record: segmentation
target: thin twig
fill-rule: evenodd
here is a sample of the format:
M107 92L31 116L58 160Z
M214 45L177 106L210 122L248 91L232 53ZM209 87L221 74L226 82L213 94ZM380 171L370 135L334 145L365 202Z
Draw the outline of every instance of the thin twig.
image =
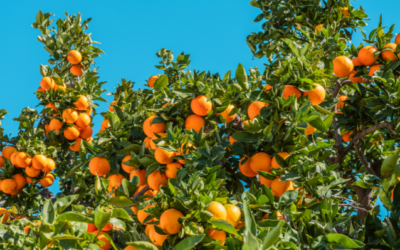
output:
M346 200L355 204L355 205L360 206L360 204L359 204L353 200L348 198L343 197L335 195L330 195L333 197L339 199Z
M356 209L363 210L367 212L368 212L368 210L351 204L338 204L338 206L344 207L348 206Z
M139 197L143 195L146 191L150 190L150 188L151 187L147 186L145 187L141 190L139 191L141 192L137 192L139 193L135 195L132 199L132 201L134 201Z
M374 175L378 176L374 170L372 169L371 165L367 160L364 154L361 149L359 142L358 140L355 144L355 149L358 156L364 166L367 170L368 173Z

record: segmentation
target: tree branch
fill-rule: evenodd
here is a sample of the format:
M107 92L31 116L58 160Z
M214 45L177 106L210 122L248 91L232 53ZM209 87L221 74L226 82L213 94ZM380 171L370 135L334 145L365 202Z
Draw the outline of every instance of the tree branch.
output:
M371 165L367 160L360 146L359 142L358 140L355 144L355 149L358 156L364 166L369 174L372 174L378 176L374 170L372 169Z
M353 203L358 206L361 205L359 204L353 200L348 198L343 197L335 195L330 195L333 197L339 199L346 200Z
M344 207L348 206L356 209L361 210L368 212L368 210L351 204L338 204L339 206Z
M145 187L136 194L132 199L132 201L134 201L139 197L143 195L146 191L150 190L150 188L151 187L147 186Z

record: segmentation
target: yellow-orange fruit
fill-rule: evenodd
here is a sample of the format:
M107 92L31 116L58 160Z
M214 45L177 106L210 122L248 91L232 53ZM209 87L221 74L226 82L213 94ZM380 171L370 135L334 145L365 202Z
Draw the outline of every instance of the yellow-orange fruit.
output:
M72 104L74 104L76 109L82 111L86 111L89 107L89 101L87 97L83 95L78 95L79 99L75 102Z
M47 157L41 154L39 154L35 155L32 159L32 167L36 168L36 169L40 170L45 167L45 166L47 162Z
M2 191L7 194L11 194L15 191L17 190L17 186L16 182L12 179L4 179L1 183L1 187L0 185L1 191Z
M156 150L158 148L155 142L154 141L154 140L158 140L159 138L155 135L150 141L150 148L154 150ZM165 133L154 133L157 134L158 136L165 137L166 137L167 134Z
M19 190L23 188L27 183L26 179L23 175L19 174L15 174L13 177L13 179L16 184L16 189Z
M225 207L227 214L226 221L230 223L234 227L235 227L239 224L241 217L241 210L236 206L231 204L227 204L223 206Z
M249 105L248 110L248 115L250 119L251 120L252 120L258 115L260 115L262 107L268 107L269 105L269 103L265 103L260 101L254 101Z
M103 128L109 128L110 126L109 119L106 119L106 118L102 121L101 126Z
M145 148L149 149L151 145L150 140L151 142L151 138L150 137L146 137L143 141L143 144L145 144Z
M168 234L177 234L182 228L182 224L178 222L178 219L185 216L178 210L176 209L169 209L165 211L164 211L161 216L160 218L160 222L159 226Z
M160 186L167 186L167 178L165 174L160 172L161 171L155 171L148 175L147 181L150 188L154 190L159 191L160 190Z
M168 164L172 162L174 162L173 161L172 157L176 156L176 153L171 151L167 151L163 149L159 148L158 147L155 151L155 152L154 156L157 162L161 164Z
M215 201L212 201L207 208L206 211L207 211L214 215L213 216L212 218L218 220L226 220L227 216L227 212L225 207L220 203Z
M60 129L61 129L63 125L62 121L61 123L58 119L53 118L50 122L49 125L48 130L49 128L49 132L52 131L56 130L58 134L60 133Z
M132 158L130 157L132 156L128 155L126 156L122 159L121 166L123 170L127 173L131 173L132 171L136 170L136 167L134 166L129 166L123 163L130 160Z
M236 141L237 143L237 140L236 140L231 136L230 135L228 139L232 146Z
M16 167L19 167L16 162L16 159L18 155L18 152L13 152L11 155L9 160L12 162L10 163Z
M130 246L128 246L123 249L125 250L139 250L137 248Z
M75 143L76 144L72 145L69 146L70 150L71 150L75 152L79 152L81 147L82 141L82 139L80 138L76 138Z
M36 183L38 181L33 181L32 178L28 177L26 177L26 179L27 183L32 184Z
M149 216L150 213L144 211L148 209L148 208L155 207L155 205L153 204L150 204L146 205L143 209L138 211L137 214L138 219L140 223L143 223L148 216ZM144 223L144 224L148 224L146 223Z
M166 126L165 122L152 124L153 120L158 116L151 116L144 121L143 126L144 133L149 137L152 138L155 136L154 133L161 133L165 132L165 126Z
M250 165L251 169L255 172L260 171L266 171L266 172L270 171L271 159L269 155L267 153L263 152L259 152L251 157L250 161Z
M90 125L91 120L90 116L85 113L80 113L77 120L76 119L75 125L76 125L80 128L85 128Z
M374 65L370 67L368 74L369 76L373 76L376 71L380 70L380 66L381 68L382 64L376 64L378 65Z
M275 169L277 169L281 167L277 162L276 158L274 157L273 156L271 163L271 167ZM286 152L279 152L278 155L282 157L284 159L285 159L290 156L290 154Z
M58 114L58 110L54 104L50 103L46 105L45 108L49 108L54 110L55 114L52 115L55 116Z
M168 179L175 178L177 178L177 173L180 168L181 170L182 165L180 163L174 162L176 163L170 163L166 165L166 169L165 174Z
M4 167L5 161L3 157L1 155L0 157L0 169Z
M89 233L93 232L97 230L97 228L94 224L88 223L87 232Z
M317 129L313 127L308 123L308 128L305 129L305 135L310 135L317 131Z
M345 56L338 56L333 60L334 70L334 74L340 78L349 76L352 71L354 70L354 66L352 60L349 58Z
M90 117L91 113L92 115L93 109L92 107L88 107L85 111L87 111L86 114L88 114Z
M154 245L159 246L159 247L163 245L164 241L167 239L168 235L163 235L159 234L156 232L154 227L152 228L150 228L149 237L151 241Z
M199 95L191 101L191 109L196 115L201 116L205 116L211 111L213 106L211 100L210 100L204 95Z
M340 8L340 11L343 17L350 17L350 13L348 7L342 7L344 8Z
M204 127L205 123L204 119L200 116L196 115L191 115L187 117L185 121L185 127L187 130L191 130L192 129L198 132L199 132L202 127Z
M101 241L105 244L101 245L98 245L98 247L99 247L103 250L110 250L111 248L111 244L110 242L105 235L107 233L102 232L101 231L99 235L99 233L98 231L94 231L94 232L91 233L95 235L97 235L98 233L97 240L100 241Z
M89 168L90 172L94 175L97 175L101 177L106 175L110 170L110 165L107 159L106 158L97 156L98 157L94 157L89 163Z
M354 67L358 66L362 66L363 65L358 57L354 58L353 57L352 62Z
M285 85L285 87L282 93L282 97L286 99L287 99L291 96L294 95L298 98L296 99L300 98L301 94L301 92L297 89L298 88L292 85Z
M69 140L74 140L78 138L80 134L80 132L79 128L75 125L71 126L73 127L68 127L64 130L63 134L66 139Z
M378 51L375 47L371 46L366 46L359 50L358 57L360 61L363 65L368 66L375 64L376 60L374 53Z
M25 152L19 152L16 157L16 161L17 165L21 168L25 168L30 166L32 162L32 158Z
M400 34L398 34L395 39L395 44L397 44L395 45L400 44Z
M338 109L340 109L345 105L344 101L348 100L348 97L344 95L339 95L336 97L340 99L339 100L336 106L337 108L336 113L341 114L343 113Z
M383 51L381 54L383 60L387 61L391 60L393 62L398 60L398 55L397 55L393 52L396 52L396 44L394 43L388 43L382 48L386 48L388 47L392 49L394 51L389 50Z
M146 170L133 170L130 174L130 178L131 180L134 176L138 176L139 177L139 181L138 186L141 186L146 184L147 183L146 180L145 176L146 174Z
M25 168L25 171L28 176L33 178L38 176L41 172L40 170L35 168L31 166L32 167L29 167Z
M67 87L66 87L65 83L62 85L55 84L54 87L54 91L58 90L59 89L63 91L64 92L66 92Z
M153 88L155 81L160 77L156 75L154 75L152 76L148 79L148 82L147 82L150 87Z
M303 93L304 96L308 96L308 99L311 101L312 105L318 105L324 101L325 97L325 90L321 85L317 84L315 84L315 88L310 91L308 91Z
M149 224L151 225L146 225L145 232L145 233L148 237L150 234L150 232L153 228L154 230L154 225Z
M53 175L49 173L47 173L44 178L39 180L39 181L43 188L44 187L48 187L52 185L54 181L54 175Z
M42 169L41 171L47 173L52 172L55 168L56 164L54 160L50 158L48 158L47 157L46 164Z
M225 121L225 123L227 123L231 122L235 119L237 114L232 114L234 115L229 116L230 112L235 108L234 106L230 104L222 113L217 113L217 116L220 116L220 114Z
M73 64L77 64L81 62L82 60L82 55L79 51L75 50L71 50L67 55L67 59L69 63Z
M269 93L269 92L273 87L271 85L267 84L264 86L264 91L268 93Z
M221 246L225 244L226 236L226 235L225 231L219 231L209 228L211 229L208 229L207 233L210 237L216 241L221 241L220 246L221 244Z
M315 30L315 34L319 33L318 32L318 31L321 32L322 28L324 25L325 24L320 24L316 26Z
M351 131L349 132L345 132L342 136L342 140L345 142L350 142L351 140L350 135L354 132Z
M86 127L81 129L80 130L80 135L79 135L81 138L89 141L89 140L93 134L93 128L89 126Z
M70 69L70 73L75 76L79 76L83 74L82 67L81 65L72 65Z
M271 188L273 195L279 197L284 193L287 191L292 190L294 190L293 182L291 181L280 181L280 177L277 177L272 183Z
M349 79L352 83L353 83L357 84L366 82L366 79L362 78L361 76L355 77L355 75L359 72L355 71L354 71L350 74Z
M137 215L138 207L135 205L131 207L131 210L135 213L133 214Z
M0 207L0 217L3 216L4 216L2 220L2 223L6 223L9 217L9 213L7 209L3 207Z
M272 186L272 182L275 180L270 180L260 175L260 182L262 186L263 184L267 186L267 187L271 187Z
M17 151L15 147L9 146L5 147L2 151L2 154L4 158L9 159L10 159L11 154Z
M248 177L255 177L258 173L252 170L251 166L250 168L250 163L251 159L249 158L243 165L242 162L246 157L244 157L240 160L239 165L239 169L242 174Z
M40 82L40 85L43 90L47 91L53 88L54 88L54 84L55 84L54 80L50 77L46 76L45 78L44 76Z
M117 105L117 101L112 101L114 102L111 102L109 106L109 110L112 112L116 111L115 110L112 106L112 105L116 106ZM122 111L123 111L123 107L120 107Z
M71 108L64 110L62 114L62 119L68 124L72 124L76 122L79 116L78 112L75 110Z
M108 177L109 184L108 189L109 193L110 193L114 190L118 189L118 187L122 184L122 180L126 178L120 174L113 174ZM115 195L113 192L112 196L114 197Z

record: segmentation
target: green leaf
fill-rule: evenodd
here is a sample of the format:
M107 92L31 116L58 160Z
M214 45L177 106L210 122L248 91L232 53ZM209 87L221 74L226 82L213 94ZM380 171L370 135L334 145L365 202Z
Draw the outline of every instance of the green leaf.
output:
M127 242L126 244L130 246L134 247L139 250L158 250L160 249L153 244L149 242L145 241L137 241L135 242Z
M316 118L318 119L315 119L309 122L310 125L322 132L327 132L328 130L328 129L325 124L322 120L321 118Z
M62 214L57 217L57 221L64 221L77 222L88 223L92 223L92 225L94 221L92 218L78 212L72 211L68 212L66 212Z
M126 220L131 221L132 219L129 215L124 209L120 208L116 208L112 210L112 217L119 218Z
M250 133L248 132L242 131L238 131L240 132L235 132L232 136L234 139L240 142L257 142L259 139L260 138L259 135Z
M114 130L118 130L120 127L121 123L120 119L115 113L108 111L107 110L107 115L109 119L111 127Z
M94 223L96 227L100 230L103 229L110 220L112 214L111 211L104 212L98 209L94 212L95 216Z
M130 207L134 205L134 203L131 199L131 198L124 196L115 196L117 197L113 197L110 201L110 204L115 207L118 208L123 208Z
M296 190L289 190L291 191L287 191L283 194L282 195L279 200L279 206L283 207L283 208L288 206L296 200L298 195L298 191Z
M211 220L210 223L222 230L223 230L228 233L236 235L238 235L237 231L236 230L231 223L228 222L224 220Z
M44 221L50 224L53 224L54 220L55 220L56 214L54 207L51 201L51 199L47 199L44 204L43 215L43 217Z
M54 207L56 210L58 214L60 214L75 200L80 196L78 195L70 195L56 200L55 204L54 202Z
M168 76L166 75L161 75L154 83L154 87L153 85L154 90L159 91L167 87L168 85Z
M355 248L362 248L366 245L365 244L359 241L350 239L348 236L341 234L333 233L331 233L326 236L327 241L330 243L340 244L342 246L346 248L354 249Z
M276 245L276 244L280 239L280 235L281 229L285 223L283 220L280 220L277 226L272 229L267 235L264 239L261 250L262 249L265 250L270 248L271 247Z
M281 40L285 42L296 56L299 57L300 57L299 49L298 48L296 44L291 40L287 38L282 38Z
M251 211L248 204L247 200L243 200L243 206L245 221L245 230L243 235L243 239L244 243L243 246L243 250L250 250L259 249L259 243L255 235L256 235L256 231L257 229L256 224L254 218L251 214Z
M323 114L332 115L333 115L335 114L317 105L316 105L312 107L314 108L314 109L319 112Z
M386 193L383 189L379 189L379 198L383 204L384 205L389 208L393 208L393 205L390 198L388 197Z
M241 87L245 90L247 90L249 88L248 83L248 78L245 70L243 65L239 63L239 64L236 71L235 76L237 81L240 86Z
M173 249L176 250L188 250L192 249L198 245L203 239L205 235L203 234L200 235L192 236L184 239L177 244ZM143 250L145 250L144 248Z

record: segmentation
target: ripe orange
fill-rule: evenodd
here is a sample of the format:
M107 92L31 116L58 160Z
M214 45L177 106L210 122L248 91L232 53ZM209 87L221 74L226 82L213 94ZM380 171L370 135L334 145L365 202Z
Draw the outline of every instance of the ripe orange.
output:
M25 171L28 176L33 178L38 176L41 172L40 170L35 168L31 166L32 167L29 167L25 168Z
M16 157L16 162L19 167L24 168L28 167L30 166L32 162L32 158L25 152L18 152L17 156Z
M308 123L308 127L309 128L305 129L305 135L307 135L307 136L312 134L317 131L317 129L313 127Z
M23 175L19 174L15 174L13 178L13 179L16 184L16 189L19 190L23 188L27 183L26 179Z
M122 159L121 166L123 170L127 173L131 173L132 171L136 170L136 167L134 166L129 166L123 163L130 160L132 158L130 157L132 156L128 155L126 156Z
M80 129L80 136L81 138L86 140L89 141L89 140L93 134L93 130L92 127L88 126L82 129Z
M163 149L159 148L157 148L154 155L157 162L161 164L168 164L172 162L174 162L173 161L172 157L176 156L176 153L171 151L167 151Z
M76 119L75 125L76 125L80 128L85 128L90 125L91 121L91 120L90 116L85 113L80 113L77 120Z
M375 65L374 65L370 67L368 75L371 76L373 76L376 71L380 70L380 66L381 68L382 64L377 64Z
M81 76L83 74L82 67L81 65L72 65L70 69L70 73L75 76Z
M15 147L9 146L5 147L2 151L2 154L4 158L9 159L10 159L11 154L17 151Z
M204 95L199 95L191 101L191 110L197 115L202 116L206 116L212 109L213 105L211 101Z
M109 106L109 110L112 112L116 111L115 110L111 105L117 106L115 105L117 105L117 101L115 101L111 102L111 104ZM122 112L123 111L123 107L121 107Z
M280 181L280 177L278 177L272 182L271 189L271 190L274 196L280 197L281 195L287 191L292 190L294 190L293 182L291 181Z
M146 205L143 209L138 211L137 214L138 219L140 223L143 223L147 217L148 217L150 213L144 211L148 209L148 208L155 207L155 205L153 204L150 204Z
M250 161L250 165L251 169L255 172L260 171L266 171L266 172L270 171L271 159L269 155L267 153L263 152L259 152L251 157Z
M262 107L268 107L269 105L269 103L265 103L260 101L255 101L251 103L248 108L248 115L250 119L251 120L252 120L258 115L260 115Z
M155 171L148 175L147 181L150 188L157 191L160 191L160 186L167 186L167 178L165 174L160 172L161 171Z
M175 209L167 209L169 210L164 211L161 216L160 218L160 222L159 226L168 234L177 234L182 228L182 224L178 222L178 218L185 217L179 210Z
M354 71L350 74L349 79L352 83L353 83L357 84L366 82L366 79L362 78L361 76L355 77L355 76L357 73L357 71Z
M2 220L3 225L5 223L6 223L9 217L9 213L7 209L3 207L0 207L0 217L4 215L3 219Z
M318 105L324 101L325 97L325 89L320 85L315 83L315 88L310 91L304 92L303 94L304 96L308 96L308 99L311 101L312 105Z
M270 180L266 178L264 178L264 177L260 175L260 182L262 186L263 184L267 186L267 187L271 187L272 186L272 182L275 180Z
M109 185L108 188L109 194L114 190L118 189L118 187L122 184L122 180L126 178L120 174L112 174L114 175L110 175L107 180L109 181ZM110 194L114 197L115 196L114 192L113 194ZM102 229L103 231L105 230L103 229ZM111 227L112 229L112 226Z
M226 220L227 216L227 212L225 207L220 203L215 201L212 201L207 208L206 211L207 211L214 215L213 216L212 218L218 220Z
M109 128L110 126L109 119L106 119L106 118L102 121L101 126L103 128Z
M145 229L145 233L148 237L150 234L150 232L153 228L154 230L154 225L147 225Z
M110 242L105 235L107 233L101 232L100 233L97 237L98 242L99 241L101 241L105 244L101 245L97 245L103 250L110 250L111 248L111 244ZM92 234L96 235L100 232L96 231L93 231Z
M205 122L203 118L201 116L195 115L191 115L187 117L185 121L185 128L188 130L192 130L192 129L198 132L199 132L201 128L205 126Z
M2 191L7 194L11 194L15 191L18 190L16 182L12 179L4 179L1 183L1 187L0 185L1 191Z
M231 204L227 204L223 206L225 207L227 214L226 221L230 223L234 227L235 227L239 224L241 217L241 210L236 206Z
M78 112L75 110L71 108L64 110L62 114L62 119L68 124L72 124L76 122L79 116Z
M220 114L225 121L223 122L227 123L231 122L235 119L237 114L232 114L234 115L229 116L230 112L235 108L234 106L230 104L222 113L217 113L217 116L220 116Z
M271 167L275 169L281 168L281 167L277 162L276 158L274 157L273 156L271 163ZM282 157L284 159L285 159L290 156L290 154L286 152L279 152L278 155Z
M89 233L93 232L97 230L97 228L94 224L88 223L87 232Z
M156 232L154 227L152 228L150 228L149 235L149 237L152 243L157 246L162 246L165 240L167 239L168 235L163 235L159 234Z
M46 163L44 167L41 171L47 173L51 172L55 169L56 165L55 161L53 159L49 158L47 158Z
M375 47L371 46L366 46L359 50L358 57L360 61L363 65L368 66L375 64L376 60L374 53L378 51Z
M145 176L146 174L146 170L133 170L130 174L130 178L131 180L134 176L138 176L139 177L139 181L138 186L142 186L146 184L147 183L146 180Z
M90 172L94 175L97 175L101 177L106 175L110 170L110 165L107 159L106 158L97 156L98 157L94 157L89 163L89 168Z
M75 50L71 50L67 55L67 59L69 63L73 64L77 64L81 62L82 60L82 55L79 51Z
M270 91L273 87L271 85L267 84L264 86L264 91L268 93L269 93L269 89Z
M146 137L143 141L143 144L145 144L145 148L149 149L150 148L150 144L151 138L150 137Z
M237 143L237 140L236 140L231 136L230 135L228 139L232 146L236 141Z
M45 78L44 76L40 82L40 85L43 90L47 91L53 88L54 88L54 84L55 84L54 80L50 77L46 76Z
M89 107L89 101L87 97L83 95L78 95L79 99L75 102L74 103L75 106L77 110L84 111L86 111Z
M133 214L137 215L137 211L138 209L137 205L135 205L131 207L131 210L135 213Z
M128 247L124 248L124 250L139 250L137 248L130 246L126 246Z
M244 157L240 160L239 165L239 169L242 174L248 177L255 177L258 173L252 170L250 166L250 164L251 158L247 159L247 160L243 165L242 162L246 157Z
M72 145L69 146L70 150L71 150L75 152L79 152L81 147L82 141L82 139L80 138L76 138L75 143L76 144Z
M226 235L225 231L218 231L210 228L207 233L210 237L216 241L223 241L220 244L221 246L225 244L226 236Z
M36 183L38 181L33 181L30 177L26 177L26 179L27 183L32 184Z
M334 74L340 78L349 76L352 71L354 70L354 66L352 60L349 58L345 56L338 56L333 60L334 70Z
M60 132L61 127L62 129L63 123L61 122L57 119L54 118L50 121L48 129L50 131L48 132L56 130L59 135Z
M398 55L397 55L393 52L396 52L396 44L394 43L388 43L382 48L386 48L388 47L392 49L394 51L389 50L383 51L381 54L383 60L387 61L391 60L393 62L398 60Z
M40 184L45 188L51 186L53 183L55 178L53 177L55 176L50 173L47 173L44 178L39 180Z
M155 137L154 133L161 133L165 132L165 126L166 126L165 122L152 124L153 120L158 116L151 116L144 121L143 126L143 130L146 135L151 138Z
M67 87L66 87L65 83L62 85L58 85L57 82L54 86L53 90L55 91L59 89L63 91L64 92L66 92Z
M395 39L395 44L397 44L395 45L400 44L400 34L398 34Z
M358 66L362 66L363 65L358 57L354 58L353 57L352 62L354 67Z
M16 162L16 157L17 159L18 152L13 152L11 155L9 160L12 162L10 163L16 167L19 167Z
M350 17L350 13L348 7L342 7L344 8L340 8L340 11L343 17Z
M155 142L153 141L159 139L157 136L154 136L150 141L150 147L151 149L156 150L158 148ZM156 133L157 135L162 137L166 137L167 134L165 133Z
M340 109L345 105L344 101L348 100L348 97L344 95L338 95L339 100L336 106L337 110L336 109L336 113L341 114L343 113L338 109Z
M63 133L65 138L68 140L74 140L78 138L80 134L80 132L79 128L75 125L71 126L73 127L67 127L64 131Z
M1 155L0 157L0 169L4 167L5 161L3 157Z
M345 142L350 142L351 140L350 135L354 132L351 131L349 132L345 132L342 136L342 140Z
M92 113L93 112L93 108L91 107L89 107L85 110L87 111L86 114L88 114L90 116Z
M148 80L148 82L147 82L150 87L153 88L155 82L159 77L158 75L155 75L151 76Z
M50 108L54 110L55 114L53 114L53 116L57 116L58 112L58 110L55 106L54 104L50 103L46 105L45 108Z
M301 94L301 92L297 89L298 88L292 85L285 85L285 87L283 91L282 96L283 98L287 99L291 96L294 95L298 98L296 99L300 98Z
M316 26L315 30L315 34L317 34L317 29L320 33L322 29L322 28L324 25L325 24L320 24Z
M166 169L165 174L168 179L175 178L177 178L177 173L180 168L181 170L182 165L180 163L174 162L176 163L170 163L166 165Z

